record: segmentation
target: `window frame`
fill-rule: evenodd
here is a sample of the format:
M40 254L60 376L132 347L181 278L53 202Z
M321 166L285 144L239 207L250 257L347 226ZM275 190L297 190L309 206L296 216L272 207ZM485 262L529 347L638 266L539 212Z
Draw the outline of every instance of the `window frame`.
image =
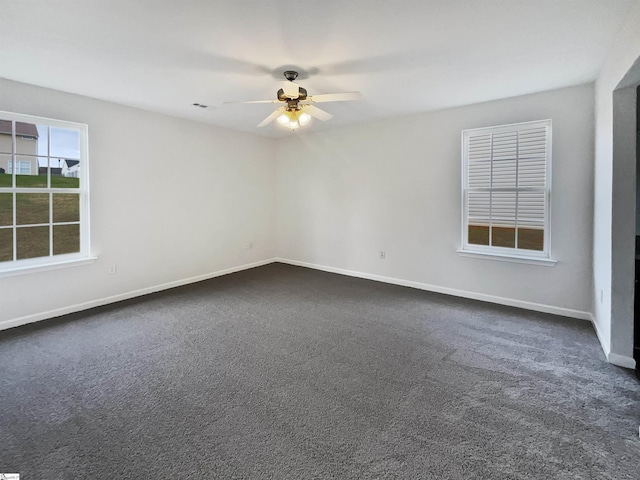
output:
M462 178L462 197L461 246L457 251L464 256L473 256L525 263L552 266L558 262L551 257L551 236L550 232L552 177L552 119L541 120L462 130L461 136ZM543 250L530 250L526 249L487 245L469 244L468 239L469 221L469 192L474 190L468 187L469 175L469 139L472 135L483 134L492 134L536 128L546 127L545 187L513 187L513 192L544 192L544 217ZM495 191L492 186L488 191Z
M90 229L89 161L88 146L88 125L80 123L37 116L4 111L0 111L0 119L28 123L55 128L71 129L78 132L79 146L79 160L82 167L82 175L80 175L78 188L65 188L51 187L51 174L47 175L47 187L16 187L15 176L20 174L12 172L12 177L11 187L0 187L0 193L10 193L14 195L13 208L13 245L14 259L0 262L0 277L90 263L97 259L91 255ZM54 194L77 194L79 198L79 213L80 245L79 252L54 255L50 239L49 255L45 256L25 259L16 259L16 229L20 227L16 226L16 209L15 196L21 193L35 194L39 193ZM12 146L11 163L16 166L16 159L25 155L16 151L16 140L18 136L14 131L12 135ZM48 225L51 230L55 224L50 214Z

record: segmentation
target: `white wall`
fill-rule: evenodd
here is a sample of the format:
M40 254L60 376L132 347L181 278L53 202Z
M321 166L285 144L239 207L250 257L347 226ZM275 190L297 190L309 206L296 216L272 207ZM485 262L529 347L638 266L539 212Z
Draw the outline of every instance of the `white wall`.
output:
M594 211L594 247L593 266L594 288L593 292L595 324L604 350L610 361L626 366L632 366L632 343L633 321L631 316L633 303L633 286L629 284L629 269L624 267L625 263L633 264L633 253L626 229L619 237L613 224L613 199L616 194L619 226L634 221L633 213L635 201L635 163L618 165L616 176L622 182L619 188L614 187L613 154L613 92L640 55L640 2L627 13L627 20L611 47L609 54L596 83L596 109ZM620 209L626 209L627 215Z
M85 123L90 127L92 250L99 258L95 264L0 279L0 326L38 319L168 284L278 257L315 265L406 281L458 294L584 317L594 308L596 324L604 350L627 358L630 334L628 321L617 330L611 319L612 92L640 53L640 33L632 27L640 20L639 5L621 36L596 85L597 117L595 180L593 168L593 86L582 86L402 118L334 131L298 134L277 141L0 79L0 109ZM460 243L460 133L463 129L546 118L554 121L552 232L552 254L559 262L554 268L461 257L455 252ZM623 341L621 350L611 349L611 331ZM118 266L117 275L106 275L109 265ZM387 260L378 260L378 251L386 250ZM592 286L592 240L595 282ZM184 161L184 170L174 171Z
M96 100L0 79L0 110L36 115L88 124L91 197L91 251L100 258L94 264L17 276L0 278L0 327L42 318L72 310L74 305L89 306L154 287L270 259L274 256L274 181L275 145L273 140L143 111ZM117 275L107 275L108 266L116 264ZM252 241L253 249L245 248Z
M592 84L435 112L333 131L291 136L279 143L277 169L278 255L288 260L424 284L437 290L580 317L588 318L592 308L592 273L593 143L594 90ZM551 254L559 262L553 267L462 257L455 250L460 247L461 215L461 129L547 119L553 119L553 192L551 220ZM378 259L379 250L386 250L386 260Z

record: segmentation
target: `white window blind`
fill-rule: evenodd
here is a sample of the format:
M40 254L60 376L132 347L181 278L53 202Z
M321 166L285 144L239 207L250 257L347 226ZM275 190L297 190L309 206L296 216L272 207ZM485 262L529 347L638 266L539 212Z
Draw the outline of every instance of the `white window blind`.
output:
M549 256L549 229L548 224L550 181L551 137L551 120L540 121L463 131L463 251L473 251L514 256Z

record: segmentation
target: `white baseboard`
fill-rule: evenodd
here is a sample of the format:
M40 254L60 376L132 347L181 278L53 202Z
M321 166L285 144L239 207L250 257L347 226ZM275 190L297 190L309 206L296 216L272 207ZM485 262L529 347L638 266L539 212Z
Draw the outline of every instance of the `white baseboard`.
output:
M635 368L635 360L629 357L610 352L607 344L603 342L603 338L591 313L582 311L513 299L449 288L406 280L321 265L277 257L188 278L183 279L124 293L21 317L0 322L0 330L11 328L93 308L197 282L277 262L360 278L450 295L536 311L591 321L594 327L608 361L613 364L626 368Z
M609 363L625 368L631 369L635 369L636 365L636 361L631 357L625 355L621 355L610 351L610 345L604 341L604 337L598 325L595 320L595 317L592 316L591 320L595 331L604 353L606 358Z
M275 261L288 264L310 268L323 271L403 286L460 297L520 308L590 321L592 317L591 313L582 311L514 299L455 289L395 278L326 266L277 257Z
M35 314L25 316L0 322L0 330L6 329L40 321L105 305L157 292L164 290L189 284L261 266L275 262L276 260L273 258L205 274L174 281L133 291L76 304Z
M605 337L602 333L598 324L595 320L595 318L592 314L590 319L602 348L605 356L608 360L610 353L610 347L609 343L605 341Z
M607 360L612 364L622 367L630 369L635 369L636 365L636 361L631 357L610 352L607 356Z
M275 261L292 265L305 267L328 272L404 286L471 299L547 313L584 320L590 321L594 327L597 336L608 362L624 368L634 369L636 364L633 358L611 352L608 344L603 341L604 337L599 329L591 312L587 312L531 302L455 289L395 278L332 267L277 257Z

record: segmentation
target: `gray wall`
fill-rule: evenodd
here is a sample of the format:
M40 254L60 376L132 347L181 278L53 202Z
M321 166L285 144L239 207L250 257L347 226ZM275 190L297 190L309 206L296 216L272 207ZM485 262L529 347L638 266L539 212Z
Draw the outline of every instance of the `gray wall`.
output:
M614 268L612 278L612 305L611 322L616 328L611 330L611 352L619 352L626 356L632 357L633 345L633 336L623 332L633 332L635 259L635 204L636 180L636 87L627 87L613 92L613 176L612 219L612 260Z
M594 306L594 323L607 358L612 362L627 367L633 367L632 348L633 320L630 316L633 310L633 296L628 265L633 263L632 237L635 229L628 230L628 225L633 225L635 218L635 160L628 161L629 154L624 153L625 147L618 142L629 134L623 132L634 119L628 116L632 113L624 106L625 98L619 97L616 102L622 109L618 118L617 161L614 157L614 95L615 89L632 87L634 75L631 71L640 54L640 3L636 3L627 13L626 19L612 45L596 83L596 116L594 181L594 288L593 292ZM631 101L627 91L627 101Z

